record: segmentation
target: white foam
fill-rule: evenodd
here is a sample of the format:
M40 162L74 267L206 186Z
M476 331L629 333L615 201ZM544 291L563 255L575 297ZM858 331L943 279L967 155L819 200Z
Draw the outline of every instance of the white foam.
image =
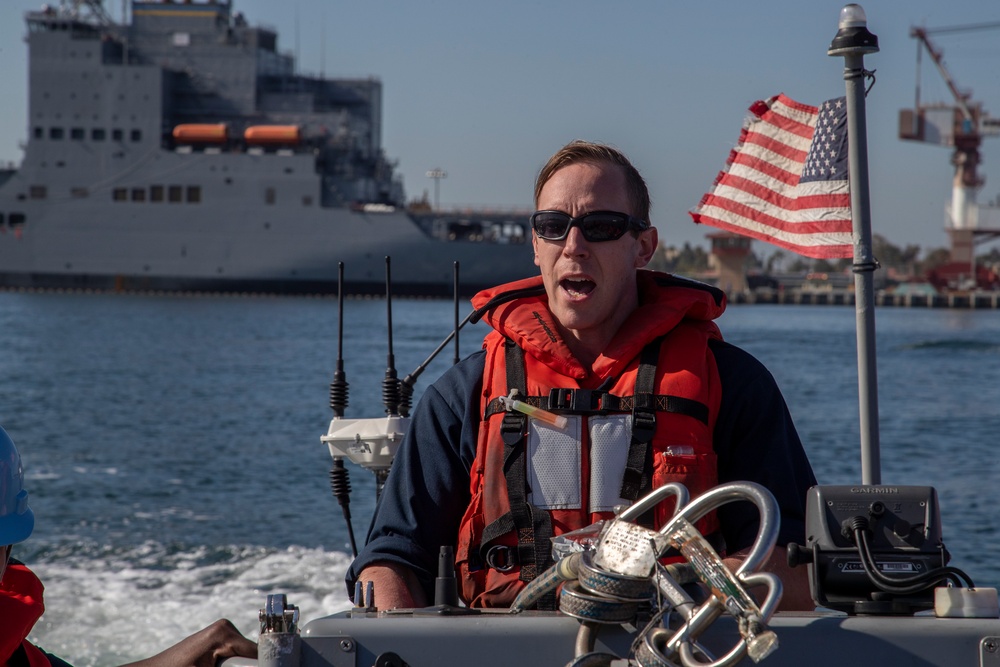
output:
M237 556L215 564L203 564L213 558L204 548L175 554L160 545L146 545L125 554L100 557L82 556L31 566L45 584L46 611L30 637L38 645L80 667L115 664L137 660L155 654L222 617L228 618L251 640L257 639L257 615L268 593L287 593L289 603L299 607L302 620L306 621L350 608L343 579L351 557L344 553L297 547L280 550L257 547L233 548Z

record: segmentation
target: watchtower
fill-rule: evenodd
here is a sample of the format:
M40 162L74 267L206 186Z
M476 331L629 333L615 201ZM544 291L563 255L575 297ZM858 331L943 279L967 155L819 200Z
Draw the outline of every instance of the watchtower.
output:
M707 235L711 242L711 253L715 260L718 270L718 279L717 286L728 294L732 295L747 292L748 288L746 277L746 259L750 253L752 238L728 232L721 232Z

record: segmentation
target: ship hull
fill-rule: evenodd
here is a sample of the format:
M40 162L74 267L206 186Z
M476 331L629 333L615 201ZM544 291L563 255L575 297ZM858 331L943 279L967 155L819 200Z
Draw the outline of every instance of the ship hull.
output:
M179 211L111 218L99 210L55 211L41 214L32 228L0 235L0 287L66 289L258 292L303 294L337 292L339 263L344 265L344 288L347 293L370 294L385 293L388 257L393 292L402 295L446 296L453 293L456 262L462 294L532 274L530 245L439 241L428 237L411 217L401 212L367 215L342 209L323 210L289 219L261 215L253 210L230 210L221 214L185 215Z
M433 236L434 215L419 218L395 207L373 207L373 211L315 205L319 183L308 155L195 155L162 151L152 166L133 171L130 183L164 182L163 173L184 173L183 183L197 183L197 201L181 201L114 200L115 185L88 188L87 198L18 199L18 194L30 190L26 176L17 174L0 189L0 210L19 210L28 222L19 226L4 225L0 241L0 286L22 288L299 293L336 293L339 263L344 263L344 288L347 293L385 293L386 257L390 257L393 292L402 295L451 296L457 261L462 294L534 273L530 243L522 236L514 240L450 239ZM261 194L268 191L276 194L273 205Z

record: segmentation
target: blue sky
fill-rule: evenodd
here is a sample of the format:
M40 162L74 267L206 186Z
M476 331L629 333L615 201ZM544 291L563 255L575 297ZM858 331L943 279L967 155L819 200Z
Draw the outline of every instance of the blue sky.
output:
M737 138L749 104L780 92L812 105L844 93L843 59L826 56L843 3L812 0L713 1L637 0L622 3L592 0L473 2L455 0L335 2L328 0L233 0L250 22L278 28L280 50L298 55L300 71L337 76L376 76L384 83L383 147L397 163L410 198L435 190L426 170L439 167L448 173L440 183L440 204L530 207L534 175L550 154L569 140L582 138L612 143L626 152L646 177L653 197L653 220L667 244L703 243L709 228L693 225L687 213L708 189ZM879 36L881 52L865 59L878 79L867 100L873 230L899 245L947 246L942 215L951 190L950 150L940 147L897 139L898 109L914 105L917 42L908 35L911 26L939 27L1000 21L1000 7L977 0L872 0L864 4L871 30ZM19 161L26 132L26 58L24 12L42 6L38 0L5 0L0 7L0 90L0 161ZM995 116L1000 116L1000 28L935 37L954 79ZM980 203L995 199L1000 191L1000 137L984 140ZM921 77L922 101L951 101L947 89L925 53ZM122 0L109 0L105 5L114 18L121 18ZM755 241L756 252L767 255L775 248Z

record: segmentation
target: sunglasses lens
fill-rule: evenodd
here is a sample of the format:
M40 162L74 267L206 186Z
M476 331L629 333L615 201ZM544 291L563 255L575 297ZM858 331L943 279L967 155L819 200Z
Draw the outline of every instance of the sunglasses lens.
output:
M566 235L567 229L571 221L570 216L557 212L541 212L535 214L532 218L532 222L534 230L538 236L544 239L555 240L561 239Z
M623 236L628 228L629 223L627 217L618 214L608 213L597 213L584 216L580 224L585 239L591 242L597 242L615 240Z
M540 211L532 214L531 221L534 230L538 237L548 240L563 240L567 236L569 227L575 224L579 227L584 238L589 242L599 242L617 240L623 236L631 224L630 219L626 214L614 212L598 212L590 213L579 218L573 218L567 214L559 211Z

